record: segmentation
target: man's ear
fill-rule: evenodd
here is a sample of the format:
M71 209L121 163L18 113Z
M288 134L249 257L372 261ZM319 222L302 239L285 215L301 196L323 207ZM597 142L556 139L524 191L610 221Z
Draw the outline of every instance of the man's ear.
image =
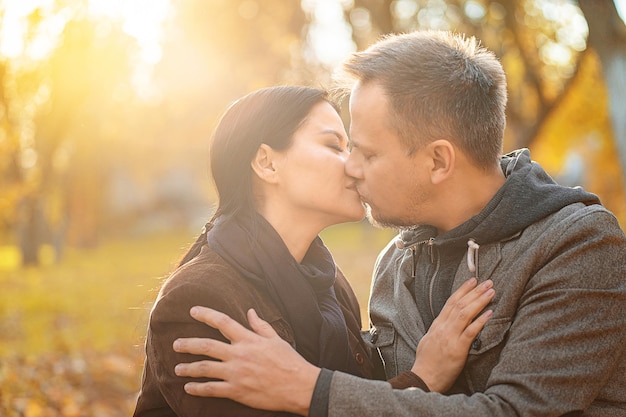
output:
M276 153L271 147L266 144L261 144L251 162L251 166L256 175L262 180L273 184L277 179L275 163Z
M456 150L452 143L447 140L437 140L427 144L429 157L432 158L431 180L433 184L437 184L441 183L450 177L454 170L456 162Z

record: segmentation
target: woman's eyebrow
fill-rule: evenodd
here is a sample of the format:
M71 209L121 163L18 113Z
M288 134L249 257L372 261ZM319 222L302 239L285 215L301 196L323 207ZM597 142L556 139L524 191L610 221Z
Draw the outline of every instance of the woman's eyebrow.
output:
M348 138L344 135L339 132L339 131L332 129L324 129L319 133L324 134L330 134L335 136L342 142L348 142Z
M324 129L319 133L324 134L331 134L341 138L342 137L343 137L338 131L333 129L327 128L325 129Z

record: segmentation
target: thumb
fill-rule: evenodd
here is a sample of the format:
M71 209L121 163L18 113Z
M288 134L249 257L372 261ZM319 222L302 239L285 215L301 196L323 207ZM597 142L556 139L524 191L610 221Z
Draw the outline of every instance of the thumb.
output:
M258 334L264 337L270 338L277 337L277 334L270 324L260 318L259 317L254 309L249 309L247 313L248 322L253 330Z

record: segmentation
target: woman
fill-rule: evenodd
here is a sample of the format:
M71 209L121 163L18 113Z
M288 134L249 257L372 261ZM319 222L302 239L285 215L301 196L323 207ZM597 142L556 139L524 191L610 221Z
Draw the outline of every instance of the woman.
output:
M336 108L327 100L323 91L305 87L284 87L263 88L236 101L226 112L215 131L211 151L211 169L219 197L218 207L212 220L183 259L179 267L164 284L152 310L146 343L147 357L141 391L134 416L266 416L275 414L250 408L226 399L196 397L185 394L183 387L190 379L175 377L174 368L177 363L195 361L203 358L175 353L172 349L173 341L180 337L201 337L225 340L219 332L192 319L189 314L191 306L202 305L224 312L241 323L247 323L246 313L251 307L304 357L318 366L372 378L377 376L378 357L372 358L359 333L361 320L356 297L318 235L324 228L338 223L362 220L365 213L353 183L343 172L348 152L347 136ZM418 377L393 381L396 386L423 385ZM481 301L481 305L474 303L475 314L487 304Z

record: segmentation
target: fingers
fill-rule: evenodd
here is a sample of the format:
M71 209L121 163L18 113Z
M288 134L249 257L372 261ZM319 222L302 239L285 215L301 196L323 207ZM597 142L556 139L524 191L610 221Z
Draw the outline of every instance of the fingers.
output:
M461 299L453 308L451 316L454 320L455 316L457 325L464 327L468 326L476 317L492 300L496 292L491 288L492 282L485 282Z
M174 351L181 353L186 353L211 357L216 359L223 360L227 359L229 355L228 354L231 347L229 344L216 340L208 338L180 338L174 341L173 346Z
M253 309L249 309L247 313L248 321L251 327L255 332L261 336L269 338L278 337L278 335L275 331L270 324L258 317L257 312Z
M448 300L436 320L438 325L444 328L450 326L450 330L456 332L460 335L464 333L465 329L469 326L476 317L491 301L496 292L493 289L493 282L488 280L476 286L476 280L470 279L459 288L453 294ZM481 324L479 331L485 324Z
M466 327L465 331L462 333L462 337L466 338L467 343L470 343L476 339L483 328L491 316L492 316L493 312L492 310L488 310L482 314Z
M226 397L230 392L229 390L230 384L224 381L212 381L208 382L190 382L185 384L184 388L187 393L192 395L206 397Z
M452 315L467 319L465 325L477 315L489 302L493 294L493 281L487 280L476 287L476 281L473 277L465 283L451 295L444 306L440 315L444 318ZM487 298L484 297L487 293Z
M228 375L226 368L222 362L210 360L204 360L191 363L177 364L174 370L177 376L186 377L192 377L196 378L205 377L217 379L227 379Z
M473 289L477 286L477 282L476 278L472 277L464 283L451 295L446 303L446 306L449 302L451 304L455 304Z
M192 308L190 312L195 319L216 328L228 339L233 343L244 339L256 335L226 315L210 308L196 306ZM180 338L174 341L173 347L176 352L193 354L207 356L221 360L226 360L231 356L232 350L232 345L213 339L207 338ZM260 335L264 337L279 337L270 324L258 317L254 309L248 310L248 317L251 327Z
M232 342L238 341L255 334L247 329L239 323L231 318L227 315L206 307L196 306L191 308L190 313L193 318L210 326L219 330L226 338Z

